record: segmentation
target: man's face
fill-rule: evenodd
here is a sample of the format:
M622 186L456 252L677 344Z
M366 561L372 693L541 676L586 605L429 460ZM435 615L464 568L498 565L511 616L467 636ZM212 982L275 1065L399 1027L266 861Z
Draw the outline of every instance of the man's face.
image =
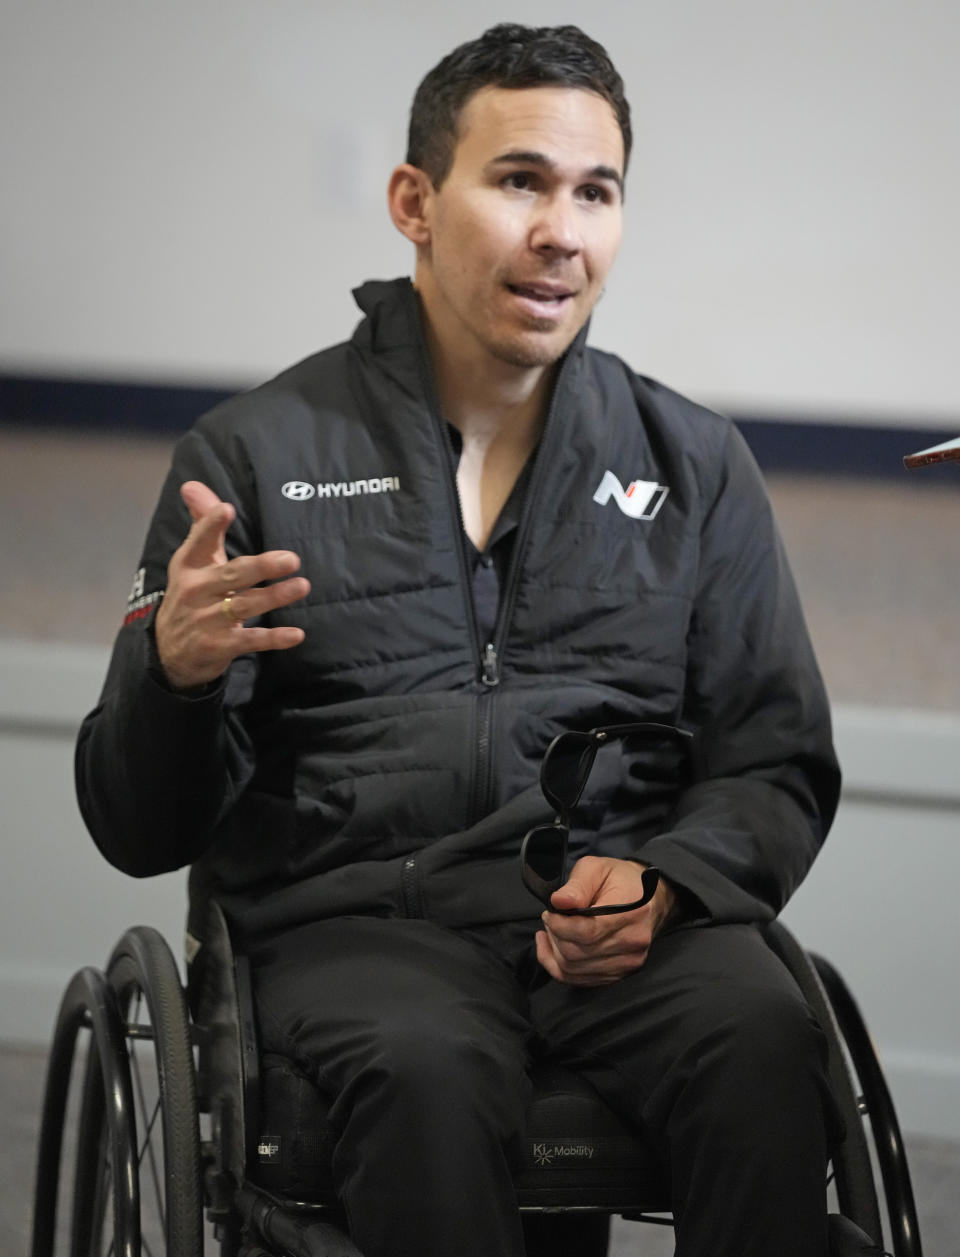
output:
M460 361L496 360L523 368L543 366L558 360L586 320L601 293L621 239L624 150L619 126L609 102L589 91L557 87L523 89L484 88L471 97L462 112L452 167L439 189L430 191L425 212L430 237L419 253L416 280L438 347Z

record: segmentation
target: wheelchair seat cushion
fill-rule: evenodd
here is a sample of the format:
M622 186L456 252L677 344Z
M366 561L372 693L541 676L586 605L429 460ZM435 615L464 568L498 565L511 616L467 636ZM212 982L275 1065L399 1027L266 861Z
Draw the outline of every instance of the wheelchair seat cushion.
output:
M547 1208L574 1206L588 1197L593 1205L617 1210L666 1210L669 1206L669 1193L662 1164L643 1136L612 1113L589 1084L568 1069L540 1063L531 1070L534 1092L527 1114L521 1161L515 1179L520 1206ZM260 1119L255 1164L247 1167L250 1179L273 1193L304 1202L334 1205L335 1197L331 1165L337 1134L328 1120L329 1101L317 1087L285 1057L267 1053L261 1061Z

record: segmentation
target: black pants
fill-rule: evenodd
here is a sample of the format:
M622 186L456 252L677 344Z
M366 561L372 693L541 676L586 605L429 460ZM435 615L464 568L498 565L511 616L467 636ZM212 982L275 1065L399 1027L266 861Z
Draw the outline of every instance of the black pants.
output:
M579 1069L617 1112L640 1125L660 1144L671 1174L678 1257L826 1257L825 1169L832 1116L822 1036L789 974L750 925L684 929L658 937L643 969L605 988L575 989L550 980L534 964L529 937L496 930L457 934L425 920L344 918L301 927L258 947L251 956L263 1047L290 1056L334 1099L330 1120L341 1133L333 1165L355 1243L369 1257L521 1257L525 1250L511 1176L529 1090L526 1068L534 1056L548 1056Z

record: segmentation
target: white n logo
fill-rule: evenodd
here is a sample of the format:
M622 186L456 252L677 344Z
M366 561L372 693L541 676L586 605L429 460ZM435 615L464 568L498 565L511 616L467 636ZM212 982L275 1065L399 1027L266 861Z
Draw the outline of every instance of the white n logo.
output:
M593 501L604 506L612 495L623 514L635 519L653 520L670 490L666 487L660 485L653 481L635 480L624 490L617 476L607 469L604 474L599 486L593 497Z

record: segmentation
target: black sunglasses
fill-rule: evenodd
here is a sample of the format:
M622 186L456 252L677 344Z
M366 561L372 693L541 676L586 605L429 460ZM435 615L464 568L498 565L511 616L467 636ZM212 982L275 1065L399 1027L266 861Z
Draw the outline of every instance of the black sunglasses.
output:
M549 745L541 762L540 785L546 800L558 813L554 823L533 828L524 837L521 847L522 879L528 890L551 911L564 915L601 916L631 911L648 903L656 892L660 876L659 870L651 866L642 871L643 896L633 903L595 906L579 909L562 909L551 907L551 895L568 880L567 855L569 836L569 815L581 798L599 749L609 741L633 736L666 737L689 743L693 736L690 732L674 726L652 722L602 726L586 732L570 731L559 734Z

